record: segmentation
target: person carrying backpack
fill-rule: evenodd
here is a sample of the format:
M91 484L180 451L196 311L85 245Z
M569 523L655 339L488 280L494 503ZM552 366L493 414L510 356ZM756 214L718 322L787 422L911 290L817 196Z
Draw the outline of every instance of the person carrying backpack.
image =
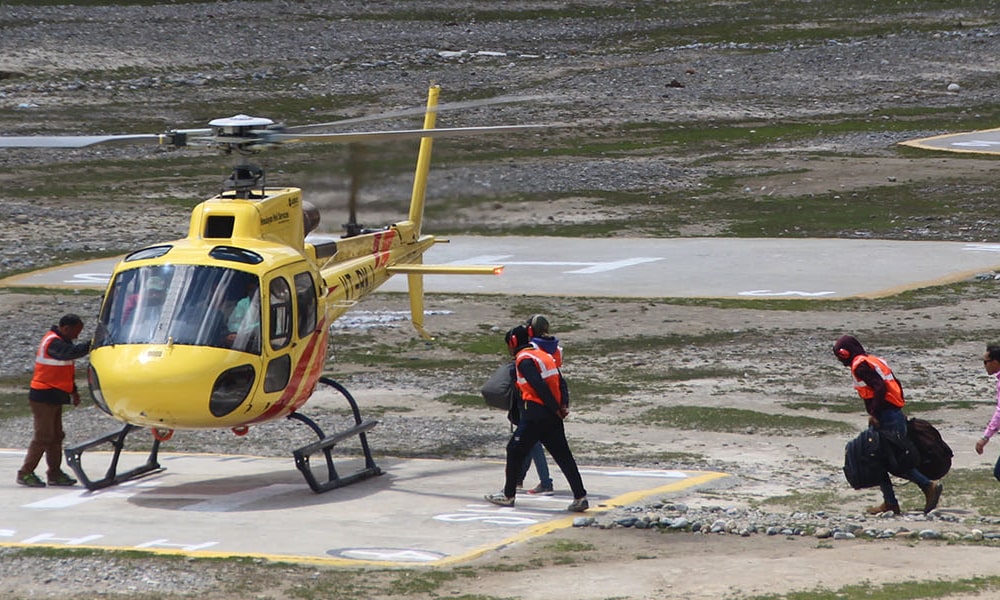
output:
M520 412L520 421L508 444L504 487L502 491L484 496L487 501L500 506L514 507L516 488L526 457L536 443L541 442L556 462L571 487L574 499L567 509L573 512L582 512L590 508L580 473L565 436L564 419L569 415L569 391L552 355L531 344L527 329L524 325L515 327L507 332L505 339L510 354L514 357L517 387L521 393Z
M869 418L869 425L880 433L905 439L907 430L906 419L901 409L905 403L902 387L892 370L883 359L867 354L863 346L853 335L842 335L833 346L833 353L841 363L851 369L855 389L864 402ZM937 507L944 485L939 481L932 481L917 469L913 468L901 476L918 485L925 495L924 514L928 513ZM883 497L882 504L867 508L869 514L889 513L902 514L890 477L887 472L880 486Z
M531 344L551 355L556 363L556 367L561 369L563 354L559 339L550 334L550 327L548 319L544 315L537 314L532 316L525 323ZM530 451L525 461L520 480L522 484L532 463L534 463L537 474L539 478L539 483L535 488L527 490L528 494L547 495L552 495L554 491L553 481L550 475L543 447L539 442Z

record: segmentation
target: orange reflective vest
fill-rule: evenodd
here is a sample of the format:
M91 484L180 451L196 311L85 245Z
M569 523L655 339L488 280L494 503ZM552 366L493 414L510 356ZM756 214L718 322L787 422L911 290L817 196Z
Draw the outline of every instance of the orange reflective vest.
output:
M885 400L896 407L903 407L905 403L901 387L888 365L880 358L869 355L858 355L851 362L851 372L854 379L854 387L861 398L865 400L873 399L875 392L865 381L858 378L856 374L856 368L863 362L868 364L884 380L886 387Z
M562 406L563 402L560 387L560 373L553 356L546 352L534 346L530 346L518 352L514 362L519 366L525 360L534 360L542 379L558 403ZM539 396L534 388L521 375L521 370L518 366L516 382L523 400L534 402L544 406L544 401Z
M49 346L56 339L60 337L55 331L51 331L43 337L38 349L36 356L33 377L30 384L30 388L39 390L52 389L58 389L71 394L74 389L74 381L75 369L73 360L58 360L51 357L49 353Z

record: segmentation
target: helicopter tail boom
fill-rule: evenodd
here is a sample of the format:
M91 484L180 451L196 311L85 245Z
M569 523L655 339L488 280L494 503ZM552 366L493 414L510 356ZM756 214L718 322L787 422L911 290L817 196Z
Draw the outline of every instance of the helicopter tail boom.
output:
M397 274L418 275L498 275L502 273L504 267L500 265L437 265L415 264L401 264L388 267L388 272L393 275Z

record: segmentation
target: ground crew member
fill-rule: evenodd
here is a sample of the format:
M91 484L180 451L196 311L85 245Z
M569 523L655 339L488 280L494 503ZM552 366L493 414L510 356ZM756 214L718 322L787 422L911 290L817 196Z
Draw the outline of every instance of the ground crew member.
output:
M869 417L869 425L878 431L905 437L907 432L906 419L901 409L905 403L902 387L895 375L884 360L867 354L859 341L853 336L843 335L834 343L833 352L840 362L851 369L856 391L863 400ZM928 513L937 507L944 485L939 481L932 481L914 467L903 477L917 484L925 496L924 514ZM880 486L884 503L866 509L869 514L877 514L886 512L901 513L889 474L887 472Z
M574 512L584 512L589 506L581 476L566 439L563 420L569 413L569 394L564 380L551 355L530 344L527 327L517 326L506 333L505 340L511 355L515 357L516 382L522 398L520 405L520 421L507 446L507 454L504 489L498 493L485 495L485 499L494 504L510 507L514 505L517 484L526 457L533 446L540 441L559 466L571 487L574 499L567 509Z
M44 482L33 473L44 453L47 464L47 481L50 486L73 486L77 481L61 470L62 444L65 437L62 422L62 406L72 402L75 407L81 402L75 383L75 369L74 360L89 354L90 342L74 343L82 331L83 323L79 316L67 313L43 338L37 350L33 377L30 384L29 401L33 417L34 432L23 465L17 474L16 483L31 487L46 487Z

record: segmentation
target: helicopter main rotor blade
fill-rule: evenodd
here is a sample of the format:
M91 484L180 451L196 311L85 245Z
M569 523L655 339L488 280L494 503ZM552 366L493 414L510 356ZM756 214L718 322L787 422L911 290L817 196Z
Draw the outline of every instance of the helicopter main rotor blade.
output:
M273 143L308 142L326 142L345 143L378 141L382 140L456 137L473 136L485 134L512 132L522 132L536 129L552 127L549 125L516 125L512 126L493 126L406 130L372 132L355 132L312 134L297 134L271 133L266 136L266 142Z
M549 100L555 96L535 95L533 96L509 96L459 102L444 103L432 108L422 107L417 107L358 117L344 119L332 122L285 127L282 131L296 133L320 129L325 129L368 122L402 117L423 115L427 112L442 112L446 111L480 107L498 104Z
M137 134L131 135L79 136L20 136L0 137L0 147L7 148L82 148L102 144L130 144L150 142L162 143L163 134Z
M78 136L0 136L0 148L83 148L91 146L120 144L121 145L151 143L176 146L185 145L189 135L204 135L213 133L211 129L190 129L173 131L163 134L129 134Z

